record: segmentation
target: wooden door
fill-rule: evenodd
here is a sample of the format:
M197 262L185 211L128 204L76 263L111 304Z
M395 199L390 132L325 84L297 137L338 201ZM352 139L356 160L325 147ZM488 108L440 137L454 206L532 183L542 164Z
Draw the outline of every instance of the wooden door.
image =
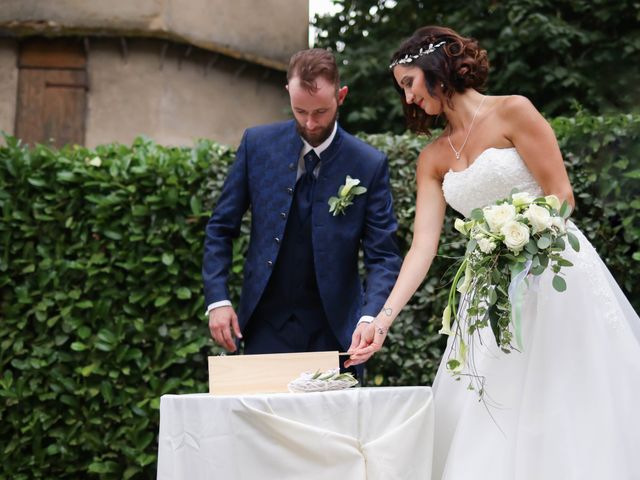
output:
M20 46L19 63L18 97L16 119L16 136L29 144L44 143L59 147L68 144L84 145L86 117L88 82L86 67L86 57L81 41L73 39L35 39L22 42Z

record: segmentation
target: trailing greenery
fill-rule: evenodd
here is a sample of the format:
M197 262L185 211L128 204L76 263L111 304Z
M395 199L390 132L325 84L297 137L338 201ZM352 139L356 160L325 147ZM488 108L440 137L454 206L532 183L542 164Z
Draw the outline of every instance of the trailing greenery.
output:
M168 148L141 137L132 146L106 145L92 150L76 147L57 151L40 146L30 150L9 137L0 149L0 422L0 478L155 478L160 396L166 393L207 392L206 355L220 353L209 337L201 291L200 268L205 225L233 157L233 150L210 142L201 142L193 148ZM581 115L553 120L579 203L575 220L591 239L636 307L640 311L640 290L636 281L640 272L640 116L592 117ZM384 349L368 366L368 385L406 385L431 383L445 342L437 332L447 295L446 270L455 266L465 240L452 230L454 212L449 212L439 252L427 280L393 327ZM409 247L414 210L415 160L426 139L408 135L371 135L363 138L389 154L396 213L400 221L399 240L403 251ZM248 240L247 224L234 249L233 302L238 300L243 256Z
M402 112L388 69L390 56L417 28L428 25L443 25L451 27L463 35L476 38L488 52L491 65L488 92L492 94L523 94L548 116L571 115L577 102L595 114L638 111L640 72L637 59L640 53L640 4L635 0L600 1L582 0L477 0L470 2L454 2L447 0L334 0L334 4L342 6L342 12L330 16L316 17L314 23L318 31L316 46L334 50L337 54L343 82L351 88L342 110L342 123L351 131L377 132L402 131Z

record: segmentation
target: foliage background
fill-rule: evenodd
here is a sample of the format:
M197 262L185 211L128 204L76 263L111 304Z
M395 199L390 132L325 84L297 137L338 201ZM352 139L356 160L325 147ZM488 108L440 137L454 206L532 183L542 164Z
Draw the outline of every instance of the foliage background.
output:
M204 315L200 272L204 227L234 155L232 149L205 141L192 148L168 148L141 137L132 146L106 145L93 150L77 147L57 151L41 146L27 150L10 136L0 151L0 448L0 478L25 479L64 478L155 478L160 395L207 391L206 355L220 353L210 340ZM624 115L594 117L581 113L572 118L558 118L552 122L563 149L578 201L576 220L597 247L638 311L640 306L640 208L640 116ZM367 385L406 385L431 383L445 342L437 333L448 287L443 279L463 247L451 228L453 213L446 223L438 258L426 281L394 326L384 350L368 366ZM403 251L409 247L414 210L415 160L426 139L409 135L366 135L362 138L389 154L396 212L400 222L399 238ZM231 290L237 303L248 225L235 245Z
M342 7L341 13L330 16L316 17L314 24L318 31L315 46L335 50L340 66L342 82L351 88L342 110L341 123L350 131L401 133L403 128L401 108L387 67L392 54L417 28L427 25L447 25L463 35L476 38L488 52L492 67L487 92L493 95L512 94L526 95L548 117L573 115L577 104L595 115L616 112L638 112L640 101L640 61L640 3L635 0L598 1L588 0L478 0L467 2L452 2L448 0L334 0L334 4Z

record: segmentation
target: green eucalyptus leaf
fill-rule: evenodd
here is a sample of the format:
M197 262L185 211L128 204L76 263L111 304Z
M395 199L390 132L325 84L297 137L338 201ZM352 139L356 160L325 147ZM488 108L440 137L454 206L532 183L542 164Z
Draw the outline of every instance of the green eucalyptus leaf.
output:
M580 251L580 243L578 239L573 233L569 232L567 232L567 238L573 250L577 252Z
M566 282L563 278L558 275L555 275L552 280L552 284L555 290L559 292L563 292L565 291L567 287Z
M550 236L546 235L542 235L537 241L537 247L540 249L546 249L550 247L552 243Z

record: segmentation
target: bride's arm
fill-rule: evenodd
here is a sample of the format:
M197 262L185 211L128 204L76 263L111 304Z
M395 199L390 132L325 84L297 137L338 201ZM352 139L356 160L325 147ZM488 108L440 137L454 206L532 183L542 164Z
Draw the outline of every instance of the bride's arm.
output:
M519 154L546 195L556 195L562 202L566 200L573 208L575 203L570 182L555 135L550 125L527 98L515 95L506 98L500 113L501 119L506 130L506 136L516 148Z
M345 362L345 367L362 363L369 359L373 354L380 349L386 336L386 332L401 310L407 303L423 281L437 252L438 245L444 219L446 204L442 191L442 181L432 162L426 159L428 147L419 155L417 171L417 193L413 236L411 246L405 257L397 280L382 310L378 315L373 323L368 326L363 334L359 345L354 349L350 359ZM385 334L379 333L381 328Z

